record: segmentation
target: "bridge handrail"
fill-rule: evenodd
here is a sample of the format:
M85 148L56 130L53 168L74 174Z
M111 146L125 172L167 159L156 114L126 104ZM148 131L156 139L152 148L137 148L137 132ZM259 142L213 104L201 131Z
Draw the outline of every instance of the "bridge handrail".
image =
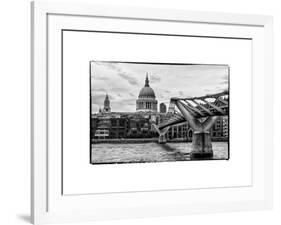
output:
M229 93L228 91L223 91L225 92L222 92L214 94L210 94L202 96L196 97L179 98L172 98L170 99L179 100L197 100L209 98L215 98L220 97L226 95L230 94Z

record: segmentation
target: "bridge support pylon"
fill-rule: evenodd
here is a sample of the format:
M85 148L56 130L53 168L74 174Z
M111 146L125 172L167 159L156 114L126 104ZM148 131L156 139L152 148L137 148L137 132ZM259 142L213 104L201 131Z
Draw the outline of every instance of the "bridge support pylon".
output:
M165 134L160 134L159 136L158 143L163 144L164 144L168 141L167 140L165 136Z
M193 133L192 146L192 150L190 156L192 159L209 158L213 157L213 152L212 148L211 137L210 132L206 131L204 132L196 131Z
M184 105L184 104L179 101L175 101L176 105L181 112L182 114L188 122L189 126L193 129L192 148L192 150L190 154L191 159L201 159L212 158L213 154L211 138L210 130L213 125L217 119L219 117L217 116L211 116L206 119L206 120L202 122L195 118L192 114Z
M166 127L162 130L160 130L154 123L153 126L158 133L159 135L158 143L163 144L164 144L168 141L167 140L165 136L166 133L170 127L171 126Z

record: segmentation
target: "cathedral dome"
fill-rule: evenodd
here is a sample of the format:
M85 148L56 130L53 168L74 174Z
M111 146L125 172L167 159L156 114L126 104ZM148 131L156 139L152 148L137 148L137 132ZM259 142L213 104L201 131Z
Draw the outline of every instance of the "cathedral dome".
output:
M145 86L140 90L139 95L138 97L141 98L151 98L155 99L155 94L153 89L149 86L149 82L148 77L146 77L145 84Z
M155 98L155 94L153 89L150 87L146 87L146 86L142 88L140 92L138 97L141 98Z
M146 112L157 112L157 103L156 97L154 91L149 85L148 74L147 74L144 87L140 90L138 98L136 101L136 108L137 112L141 112L139 111Z

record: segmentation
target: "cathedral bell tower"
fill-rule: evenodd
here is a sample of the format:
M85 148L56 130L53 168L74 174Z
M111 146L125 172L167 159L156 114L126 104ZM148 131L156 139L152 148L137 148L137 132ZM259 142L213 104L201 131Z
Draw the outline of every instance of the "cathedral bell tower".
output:
M110 113L111 112L110 103L109 97L108 94L106 94L104 102L104 106L103 111L105 113Z

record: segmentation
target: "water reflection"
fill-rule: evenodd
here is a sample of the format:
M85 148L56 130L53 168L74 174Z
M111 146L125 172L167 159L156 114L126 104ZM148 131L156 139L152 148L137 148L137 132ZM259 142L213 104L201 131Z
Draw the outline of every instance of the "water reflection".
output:
M160 144L153 142L149 143L128 143L124 144L108 143L92 144L92 164L117 163L125 163L148 162L156 162L179 161L183 161L190 160L191 143L187 142L173 143ZM228 159L228 142L213 142L212 145L214 154L213 159Z

